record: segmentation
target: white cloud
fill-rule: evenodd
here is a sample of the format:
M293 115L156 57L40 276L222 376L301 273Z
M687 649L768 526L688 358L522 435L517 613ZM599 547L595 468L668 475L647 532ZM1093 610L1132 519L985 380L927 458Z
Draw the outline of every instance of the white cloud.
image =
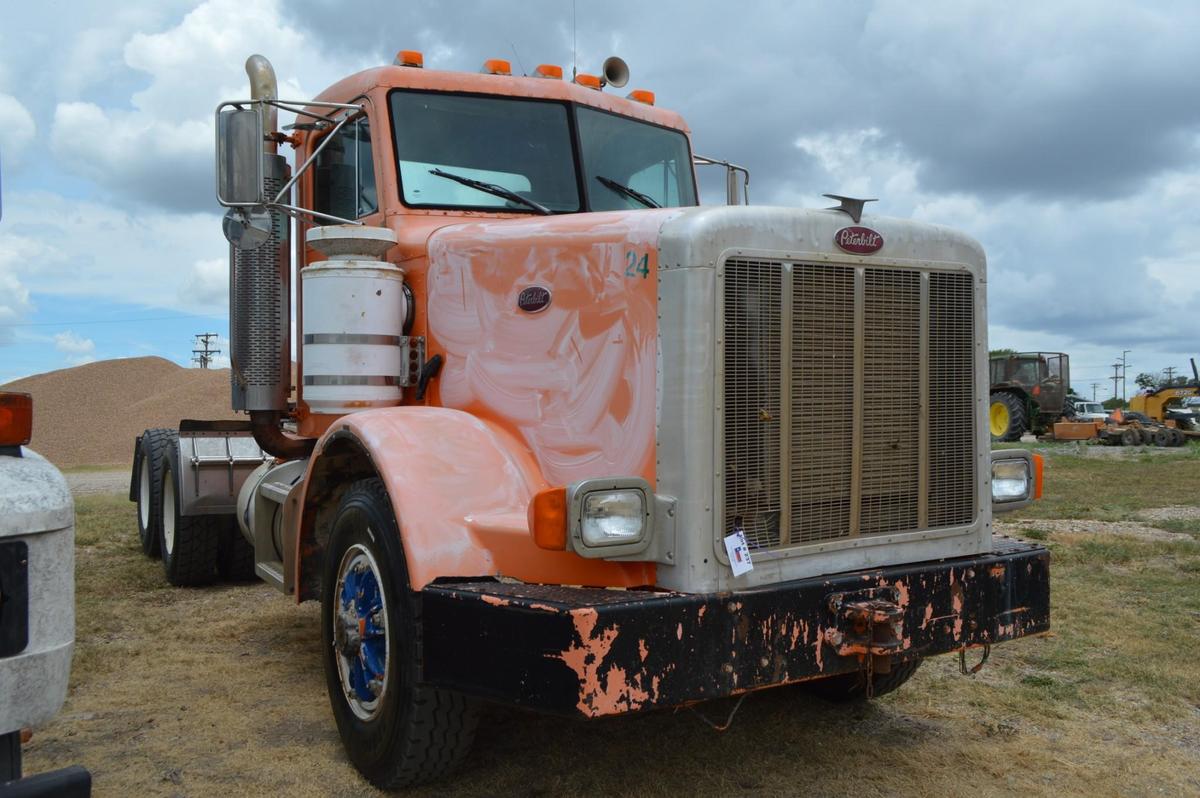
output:
M31 293L82 297L204 314L223 314L223 304L207 296L191 296L185 289L195 273L187 264L222 261L229 248L221 232L220 217L214 213L177 214L160 211L131 212L108 204L68 199L52 193L13 193L9 196L5 220L0 229L0 274L11 274ZM19 248L13 256L10 248Z
M95 344L93 340L81 336L72 331L68 330L54 335L54 345L57 350L69 356L78 357L91 356L95 350Z
M275 58L281 97L300 100L309 96L302 86L305 75L318 85L360 68L344 62L332 65L299 31L285 23L278 0L209 0L196 6L171 28L158 32L135 32L122 47L125 67L149 76L149 84L120 106L106 107L94 101L60 102L55 109L50 146L61 164L73 172L138 203L180 209L200 209L214 206L212 182L213 110L221 100L245 98L249 93L243 65L248 54L259 52Z
M32 116L25 106L12 95L0 93L0 157L4 157L3 167L6 171L20 161L20 156L34 138L36 133L36 125Z
M70 330L55 334L53 339L55 348L66 356L66 362L71 365L80 365L96 361L95 344L93 340L78 335Z
M180 290L179 298L181 302L199 306L209 305L224 308L228 306L229 268L228 258L222 259L209 259L193 262L191 272L186 282Z

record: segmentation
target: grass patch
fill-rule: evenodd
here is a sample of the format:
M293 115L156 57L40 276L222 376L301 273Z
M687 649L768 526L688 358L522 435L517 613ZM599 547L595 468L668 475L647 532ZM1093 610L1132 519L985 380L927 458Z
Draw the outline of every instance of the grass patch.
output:
M1200 519L1166 519L1149 521L1148 524L1157 528L1176 533L1187 534L1200 541Z

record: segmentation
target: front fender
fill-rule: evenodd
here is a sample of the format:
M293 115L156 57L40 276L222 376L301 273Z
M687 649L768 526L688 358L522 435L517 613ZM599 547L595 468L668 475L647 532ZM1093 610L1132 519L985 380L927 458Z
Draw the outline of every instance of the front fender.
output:
M334 423L317 444L306 481L302 530L312 529L314 517L332 518L318 506L321 496L337 494L314 488L312 475L319 470L321 457L347 437L353 439L385 486L398 521L412 589L417 590L440 578L509 577L528 582L623 587L654 584L654 564L587 560L569 552L543 550L535 546L527 524L527 507L534 493L548 486L527 446L501 428L465 412L443 408L410 406L378 409L351 414ZM314 539L302 532L297 542L296 563Z

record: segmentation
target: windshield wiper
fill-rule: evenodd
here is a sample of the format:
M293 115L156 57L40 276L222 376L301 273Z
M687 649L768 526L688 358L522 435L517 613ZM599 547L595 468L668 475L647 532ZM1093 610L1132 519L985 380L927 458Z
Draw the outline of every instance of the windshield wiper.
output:
M597 175L595 178L605 186L614 191L627 197L635 200L650 208L661 208L660 204L647 195L620 183L608 177Z
M487 193L507 199L534 210L544 215L549 215L553 212L545 206L502 186L477 180L438 169L432 169L428 171L434 175L446 178Z

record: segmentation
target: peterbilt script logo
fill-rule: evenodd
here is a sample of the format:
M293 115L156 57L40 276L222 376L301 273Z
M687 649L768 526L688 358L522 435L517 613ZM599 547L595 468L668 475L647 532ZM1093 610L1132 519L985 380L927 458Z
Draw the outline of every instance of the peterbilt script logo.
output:
M537 313L547 308L551 301L551 292L546 287L534 285L523 289L518 295L517 302L519 309L531 313Z
M884 243L883 237L877 232L869 228L858 226L849 226L835 232L834 241L837 246L844 251L855 254L871 254L880 250Z

